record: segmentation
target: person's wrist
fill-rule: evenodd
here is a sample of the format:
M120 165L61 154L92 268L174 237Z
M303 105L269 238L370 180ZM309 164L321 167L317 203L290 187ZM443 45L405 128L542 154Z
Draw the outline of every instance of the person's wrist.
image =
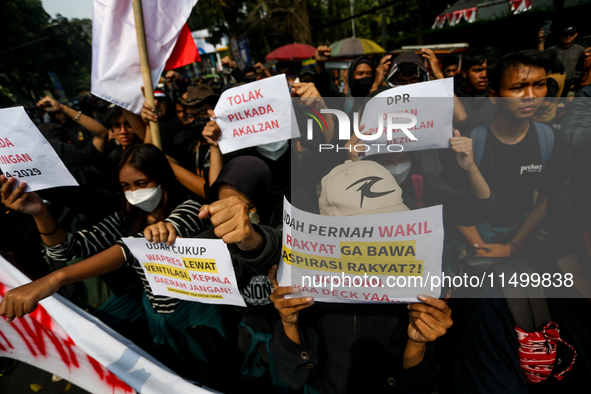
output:
M49 274L49 276L54 284L58 288L66 284L67 280L67 276L64 271L65 270L59 269Z
M33 215L34 220L39 221L43 220L44 216L45 218L48 213L48 211L47 207L43 201L41 204L41 206L42 206L39 212L31 215L32 217Z
M264 244L264 237L260 234L251 226L251 235L244 241L237 244L240 249L246 252L250 252L259 250L263 248Z
M508 245L510 252L511 255L515 255L516 254L520 251L519 247L515 242L511 241L506 245Z
M289 330L297 330L298 328L298 323L297 319L294 321L290 321L283 318L283 315L281 319L284 329Z
M426 343L424 342L415 341L415 340L409 337L407 343L407 347L413 348L417 350L421 350L422 348L426 347Z

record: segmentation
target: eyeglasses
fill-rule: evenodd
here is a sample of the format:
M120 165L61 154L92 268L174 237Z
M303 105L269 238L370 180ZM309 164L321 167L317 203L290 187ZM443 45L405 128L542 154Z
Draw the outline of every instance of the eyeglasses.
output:
M192 121L197 117L204 118L208 118L208 110L204 109L196 113L187 113L183 111L177 111L177 114L183 113L184 115L181 116L183 120L191 122Z

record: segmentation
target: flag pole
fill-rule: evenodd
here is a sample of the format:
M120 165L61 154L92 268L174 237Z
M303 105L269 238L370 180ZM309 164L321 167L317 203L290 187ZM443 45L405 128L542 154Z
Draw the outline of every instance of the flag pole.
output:
M145 33L143 13L143 9L141 0L132 0L137 37L140 61L141 71L143 79L145 95L145 99L149 105L155 108L154 99L154 91L149 60ZM150 121L151 143L160 149L162 149L159 127L157 122Z

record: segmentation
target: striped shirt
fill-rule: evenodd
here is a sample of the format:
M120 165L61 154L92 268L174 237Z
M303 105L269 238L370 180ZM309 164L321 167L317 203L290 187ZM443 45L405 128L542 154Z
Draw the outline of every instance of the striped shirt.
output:
M180 300L173 298L153 295L141 265L121 240L122 237L126 237L131 235L124 227L124 222L120 214L116 213L104 219L89 229L80 231L74 234L67 232L67 238L64 243L51 247L45 245L47 256L53 260L65 262L81 257L86 258L96 254L116 244L122 247L125 258L124 266L131 266L139 276L148 299L156 312L169 314L174 311ZM180 237L185 238L191 238L205 230L205 225L198 216L201 205L195 201L187 200L175 208L165 222L171 223ZM143 237L143 233L137 233L135 237Z

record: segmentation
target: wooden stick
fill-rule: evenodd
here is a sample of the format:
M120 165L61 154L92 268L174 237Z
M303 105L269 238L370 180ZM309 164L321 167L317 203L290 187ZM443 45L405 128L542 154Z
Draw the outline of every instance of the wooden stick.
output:
M145 98L149 105L155 108L154 99L154 92L146 40L142 5L141 0L132 0L137 36L141 70L144 84ZM161 141L158 123L150 121L151 143L160 149L162 149Z

